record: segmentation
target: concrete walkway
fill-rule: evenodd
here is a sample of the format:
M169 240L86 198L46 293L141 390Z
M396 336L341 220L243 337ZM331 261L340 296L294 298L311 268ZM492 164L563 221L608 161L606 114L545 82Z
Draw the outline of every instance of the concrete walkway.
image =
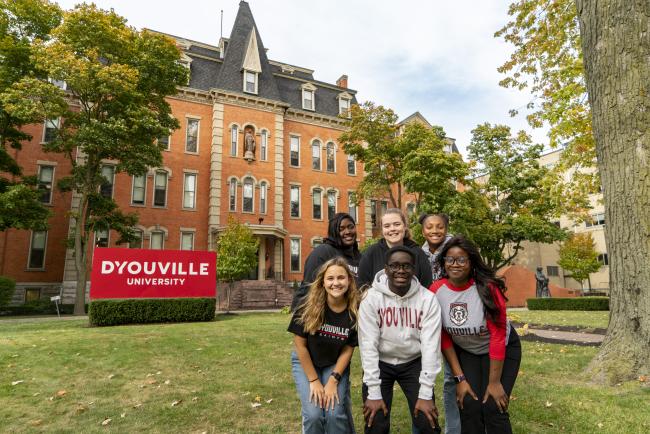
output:
M598 346L604 341L604 335L600 334L573 332L536 329L529 328L527 335L522 336L523 340L539 341L553 343L560 343L587 346Z

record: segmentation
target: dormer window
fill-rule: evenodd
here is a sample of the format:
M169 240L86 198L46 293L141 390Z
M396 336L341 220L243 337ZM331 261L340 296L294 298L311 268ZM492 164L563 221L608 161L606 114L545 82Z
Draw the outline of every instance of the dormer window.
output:
M343 92L337 96L339 103L339 115L345 117L350 117L350 108L352 96L348 92Z
M302 108L306 110L315 111L315 93L316 87L309 83L307 83L302 86Z
M244 70L244 86L243 90L247 93L256 94L258 93L258 73L247 70Z

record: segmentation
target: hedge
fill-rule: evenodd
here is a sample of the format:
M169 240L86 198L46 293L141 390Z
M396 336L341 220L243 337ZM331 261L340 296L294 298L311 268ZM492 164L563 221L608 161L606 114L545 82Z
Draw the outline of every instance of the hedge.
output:
M9 277L0 276L0 308L5 307L11 300L14 294L15 288L15 281Z
M586 296L588 297L564 298L533 298L527 299L527 306L529 310L564 310L587 311L605 311L609 310L609 297L596 297Z
M8 306L4 307L0 313L3 315L56 315L57 313L56 307L54 302L47 299L43 299L39 300L31 301L22 305ZM74 304L59 304L59 310L60 314L72 314L74 310ZM86 303L85 309L86 313L88 310L88 306Z
M91 325L100 326L107 326L125 324L136 324L170 322L185 322L210 321L214 319L216 308L216 298L170 298L166 299L135 299L113 300L94 300L89 303L89 321Z

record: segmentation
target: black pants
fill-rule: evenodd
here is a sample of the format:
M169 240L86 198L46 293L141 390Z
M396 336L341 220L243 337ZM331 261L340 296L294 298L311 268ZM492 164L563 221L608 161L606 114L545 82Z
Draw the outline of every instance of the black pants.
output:
M413 426L418 428L421 434L440 433L440 428L436 425L435 429L431 427L428 420L424 414L419 413L417 418L412 417L418 397L420 385L419 380L421 369L421 358L403 364L393 365L379 361L382 398L388 410L387 416L384 416L383 411L378 411L375 416L371 427L365 427L365 434L390 433L390 416L393 393L393 388L395 381L399 384L408 402ZM362 390L362 395L364 404L368 395L368 387L363 383Z
M479 399L475 401L469 394L464 397L463 408L460 412L462 434L511 434L512 430L508 412L500 413L492 396L484 405L482 402L489 380L490 359L488 354L482 355L475 355L465 351L455 345L456 352L463 372L467 380ZM515 329L511 327L501 378L501 383L507 395L510 396L519 371L521 359L521 345Z

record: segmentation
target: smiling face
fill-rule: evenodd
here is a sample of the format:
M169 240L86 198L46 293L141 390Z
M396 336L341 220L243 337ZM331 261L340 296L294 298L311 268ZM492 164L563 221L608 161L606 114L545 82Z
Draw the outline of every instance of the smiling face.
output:
M330 304L333 302L339 302L344 298L350 284L348 271L344 267L337 265L331 265L325 272L323 279L323 285L326 291Z
M450 282L456 286L462 286L468 282L471 270L471 262L467 252L463 249L459 247L451 247L446 253L444 260L444 267ZM463 262L462 266L460 262Z
M341 221L339 228L339 232L342 242L345 246L349 247L353 246L356 240L356 235L357 235L355 222L348 218L346 218Z
M390 247L403 244L403 242L405 235L406 227L399 214L395 213L387 213L382 218L382 235Z
M391 290L396 293L402 295L406 293L410 287L411 282L414 272L414 261L412 256L405 252L397 251L391 255L385 267L385 271L388 279L388 285Z
M422 232L430 248L435 251L444 241L447 234L447 227L444 220L439 216L434 215L426 218L422 226Z

